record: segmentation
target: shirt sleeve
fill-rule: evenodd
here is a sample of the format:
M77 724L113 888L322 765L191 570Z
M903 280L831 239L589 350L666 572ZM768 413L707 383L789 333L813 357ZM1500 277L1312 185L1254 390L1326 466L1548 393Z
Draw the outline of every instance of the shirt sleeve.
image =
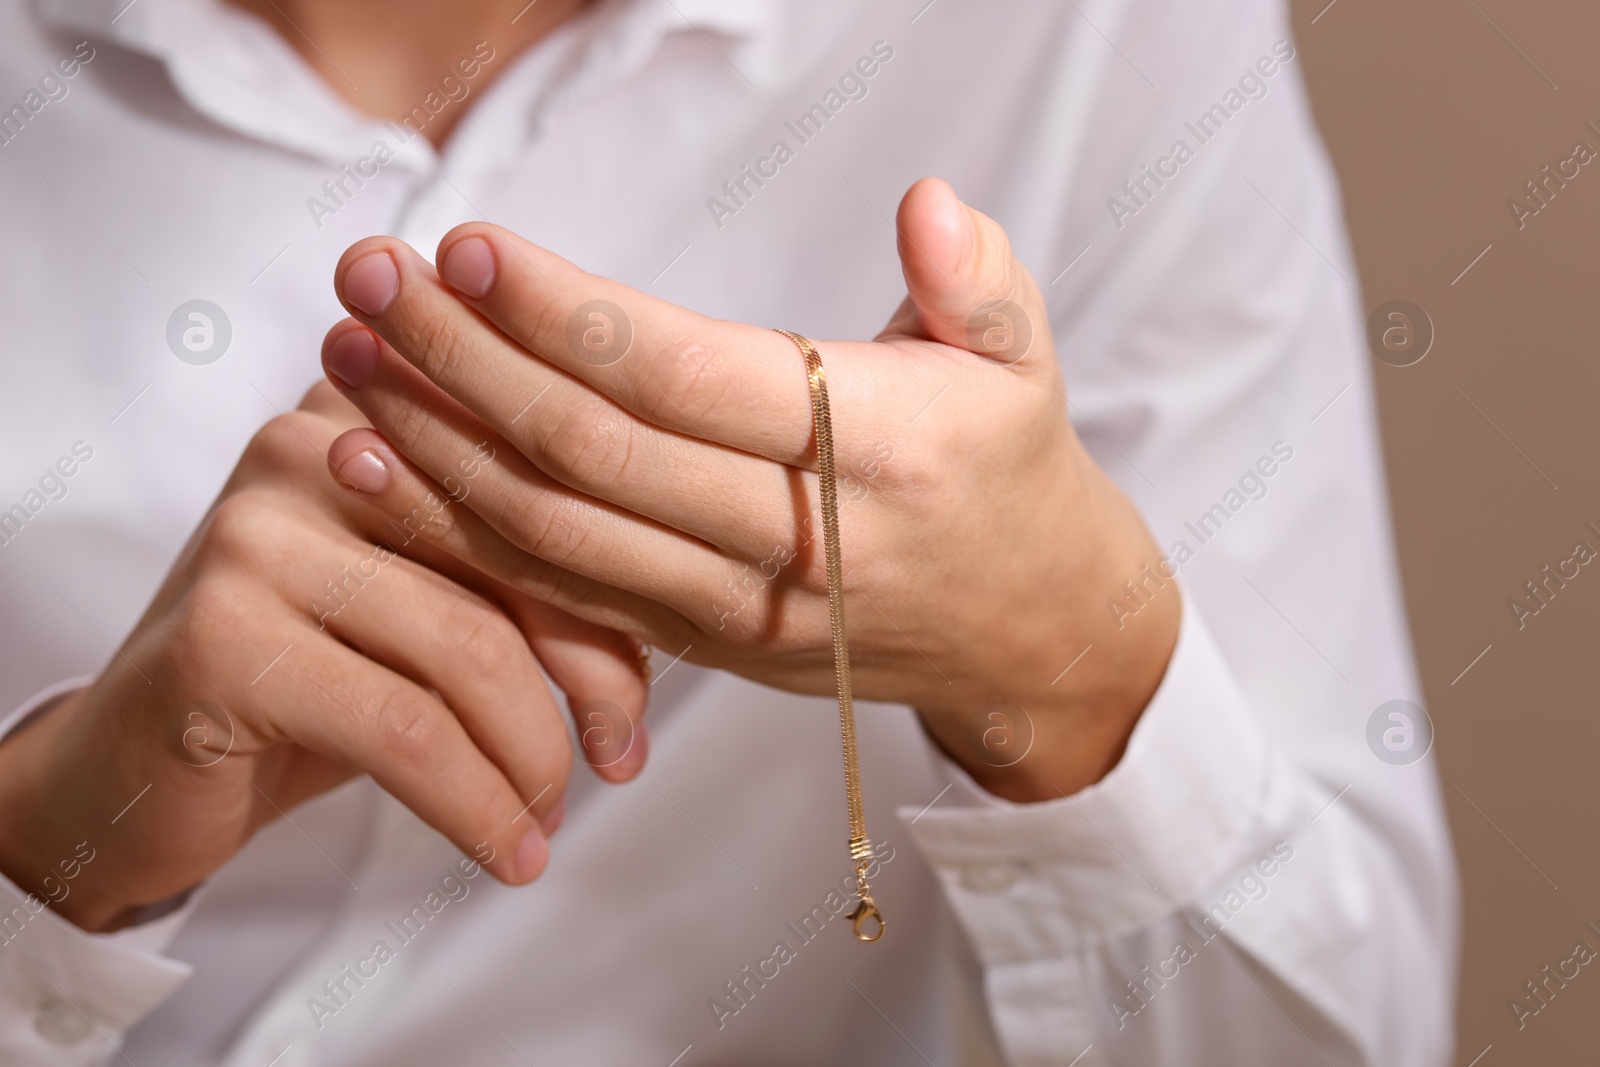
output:
M1202 618L1189 607L1165 678L1143 715L1118 766L1102 781L1062 800L1018 805L990 795L953 763L942 761L951 790L936 808L900 810L910 835L937 878L983 969L992 1022L1010 1061L1020 1067L1049 1064L1133 1062L1172 1065L1233 1062L1435 1063L1437 1026L1407 1030L1404 1017L1375 1002L1373 991L1391 984L1438 985L1439 944L1416 907L1416 887L1352 810L1356 802L1294 769L1247 708ZM1229 1027L1202 1024L1201 1019L1231 1018Z
M1451 1057L1460 899L1400 593L1356 277L1331 166L1316 134L1282 6L1269 0L1149 0L1093 5L1096 26L1039 104L1080 148L1064 171L1059 218L997 216L1049 299L1071 417L1087 450L1133 501L1177 571L1185 610L1174 655L1120 762L1102 781L1068 798L1021 806L990 796L946 763L951 789L931 810L903 814L982 970L991 1024L1010 1063L1032 1065L1310 1063L1442 1067ZM1399 701L1423 732L1414 752L1390 753L1369 731ZM1137 600L1114 609L1129 628L1141 624ZM1128 62L1151 74L1159 90L1129 74Z
M194 907L197 894L146 909L149 919L109 934L90 934L52 912L47 902L0 875L0 1062L12 1067L92 1067L113 1058L124 1034L167 999L191 974L190 966L162 955ZM55 685L36 695L0 723L0 738L7 736L61 696L93 680L80 677Z

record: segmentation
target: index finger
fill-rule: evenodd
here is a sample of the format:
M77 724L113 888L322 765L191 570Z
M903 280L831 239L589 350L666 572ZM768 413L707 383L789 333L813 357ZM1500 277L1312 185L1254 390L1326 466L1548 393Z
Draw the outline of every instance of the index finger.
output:
M337 287L350 309L442 388L477 412L499 398L477 395L502 374L474 362L522 357L519 348L562 370L651 424L790 464L802 465L811 452L811 417L803 363L791 342L768 329L709 318L583 270L558 256L490 224L476 223L456 228L440 243L438 276L410 248L390 238L371 238L347 250L336 272ZM350 300L352 275L366 272L365 259L386 252L399 272L395 293L376 315ZM489 344L472 333L499 333L513 345Z

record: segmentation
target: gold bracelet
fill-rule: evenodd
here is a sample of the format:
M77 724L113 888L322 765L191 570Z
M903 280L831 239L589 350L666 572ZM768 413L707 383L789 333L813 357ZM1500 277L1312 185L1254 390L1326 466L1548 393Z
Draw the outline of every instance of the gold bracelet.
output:
M817 347L805 337L781 329L776 331L794 343L803 355L808 377L816 442L831 629L834 654L850 832L849 851L855 866L859 902L850 915L857 940L873 943L881 938L887 926L873 899L866 874L874 849L867 835L860 785L849 654L845 626L835 464L830 408L823 365ZM863 924L876 923L876 929L869 933Z

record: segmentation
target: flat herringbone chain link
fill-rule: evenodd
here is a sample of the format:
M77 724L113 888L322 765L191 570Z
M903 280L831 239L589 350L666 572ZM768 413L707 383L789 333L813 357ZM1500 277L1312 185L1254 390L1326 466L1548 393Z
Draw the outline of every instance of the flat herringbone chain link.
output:
M809 385L817 453L830 617L837 686L850 833L849 850L855 866L859 902L851 915L856 938L866 942L877 941L887 927L873 900L866 873L874 851L866 831L860 783L850 664L844 612L835 464L831 415L825 374L819 352L810 340L788 331L775 330L795 343L804 357ZM865 924L873 922L877 929L868 931Z

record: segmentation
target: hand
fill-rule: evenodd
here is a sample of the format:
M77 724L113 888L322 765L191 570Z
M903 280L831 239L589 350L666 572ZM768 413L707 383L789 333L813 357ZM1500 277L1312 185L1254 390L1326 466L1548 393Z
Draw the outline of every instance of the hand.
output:
M323 357L331 379L374 424L336 441L330 458L384 469L366 498L389 513L436 485L462 450L487 436L507 457L486 474L468 506L427 530L429 541L517 589L695 660L798 692L830 694L833 675L809 398L801 356L789 339L763 328L709 319L592 275L489 224L456 228L439 245L440 276L410 248L389 238L367 239L345 253L335 279L354 321L333 327ZM898 211L899 249L909 297L874 342L820 342L834 416L849 638L858 695L915 705L931 735L989 789L1019 801L1059 796L1100 779L1114 764L1173 651L1181 605L1175 583L1145 578L1161 556L1136 511L1086 453L1070 425L1043 298L996 223L963 205L945 183L927 180L911 188ZM1123 627L1106 606L1128 580L1157 590L1134 623Z
M358 413L324 383L292 414L275 419L258 434L133 633L96 682L66 698L0 746L0 870L86 929L107 929L127 922L141 905L169 898L208 877L266 821L363 771L505 882L524 883L539 875L549 854L544 836L558 825L572 756L565 725L534 660L541 660L578 709L596 700L615 738L587 722L588 754L612 781L632 777L646 757L643 730L628 731L643 709L646 689L631 640L479 579L476 592L449 579L470 572L441 554L428 567L395 554L421 517L460 510L461 503L417 497L391 521L336 486L323 455L338 434L362 423ZM456 500L469 499L500 459L474 444L464 449L449 484Z

